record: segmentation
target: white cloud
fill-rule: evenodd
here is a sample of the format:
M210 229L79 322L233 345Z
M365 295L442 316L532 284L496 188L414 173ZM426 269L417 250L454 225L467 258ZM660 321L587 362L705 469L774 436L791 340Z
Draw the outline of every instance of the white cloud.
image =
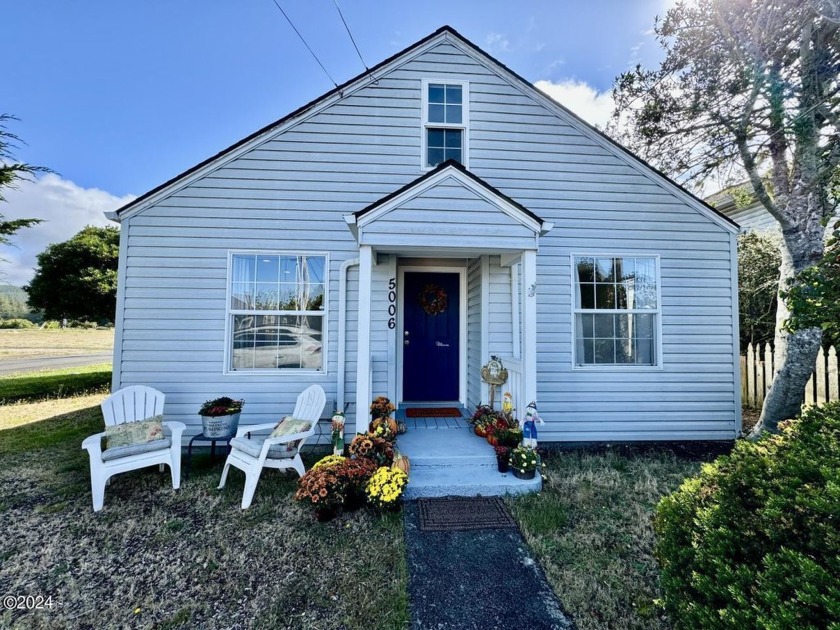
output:
M550 96L591 124L604 128L613 113L613 99L610 91L600 92L585 82L571 79L556 83L546 80L539 80L533 85Z
M488 50L493 53L511 51L511 45L509 40L505 35L498 33L490 33L486 38L485 42Z
M7 202L0 204L0 211L6 220L21 218L39 218L45 220L41 224L22 230L12 238L13 246L0 246L0 280L16 285L26 284L33 276L37 256L50 244L66 241L87 225L103 226L116 224L106 219L102 213L114 210L134 199L134 195L119 197L105 191L94 188L86 189L55 174L47 174L34 181L21 182L18 189L3 190Z

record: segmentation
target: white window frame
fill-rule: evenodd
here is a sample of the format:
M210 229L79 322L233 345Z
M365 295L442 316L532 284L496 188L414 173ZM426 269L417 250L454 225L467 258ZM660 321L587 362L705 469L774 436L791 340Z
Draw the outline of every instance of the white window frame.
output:
M314 375L328 375L329 296L330 270L330 259L329 252L319 251L263 250L228 250L225 301L225 343L222 373L226 375L263 375L268 374L284 377L298 377L305 374ZM322 337L322 369L294 368L256 368L232 369L232 358L233 316L240 314L254 314L253 310L243 310L231 309L232 274L233 260L235 255L258 256L305 256L312 257L319 256L324 258L324 292L323 309L319 311L298 311L295 315L323 316ZM258 312L263 315L289 315L289 311L279 311L267 310Z
M660 255L649 252L619 251L621 252L574 252L570 254L570 273L571 349L572 371L632 371L636 372L649 371L663 371L662 307L661 290L662 280L660 260ZM585 309L577 308L575 299L578 277L575 260L582 257L605 258L653 258L656 276L656 291L657 309L593 309ZM576 332L577 320L576 315L580 313L591 313L595 311L599 314L650 314L655 315L655 324L654 355L656 359L656 365L622 364L578 364L577 357L577 337Z
M421 145L420 166L423 171L429 171L437 167L427 166L427 129L462 129L462 164L465 168L469 168L469 124L470 118L469 101L469 81L444 78L423 78L421 82L422 103L421 114ZM429 108L428 97L430 84L459 85L462 89L462 124L428 122L428 116Z

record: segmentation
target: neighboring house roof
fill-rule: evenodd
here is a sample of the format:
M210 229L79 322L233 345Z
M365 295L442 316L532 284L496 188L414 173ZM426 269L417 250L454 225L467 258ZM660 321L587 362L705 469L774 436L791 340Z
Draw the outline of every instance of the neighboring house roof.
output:
M188 184L196 177L200 177L208 170L220 167L227 162L298 121L325 108L349 92L363 88L381 72L387 73L389 69L411 55L421 52L427 47L445 41L461 46L465 53L471 52L476 60L501 77L516 85L545 107L583 134L633 167L651 180L661 185L722 227L732 232L738 232L738 224L643 160L537 88L521 76L464 37L450 26L444 26L429 35L316 99L243 139L146 193L106 216L117 221L136 212Z

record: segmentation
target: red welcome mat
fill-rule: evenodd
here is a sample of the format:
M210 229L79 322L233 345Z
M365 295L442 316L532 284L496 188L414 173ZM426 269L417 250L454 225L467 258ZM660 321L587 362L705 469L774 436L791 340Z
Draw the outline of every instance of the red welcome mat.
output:
M426 418L451 417L458 418L462 417L462 413L460 409L452 407L444 407L440 408L412 408L406 409L406 417L411 418Z

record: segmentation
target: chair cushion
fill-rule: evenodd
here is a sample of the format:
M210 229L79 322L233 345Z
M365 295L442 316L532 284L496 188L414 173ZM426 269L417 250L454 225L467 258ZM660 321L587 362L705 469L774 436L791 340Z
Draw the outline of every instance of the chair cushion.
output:
M286 416L280 421L270 434L270 437L281 437L286 435L290 435L307 431L311 428L312 423L308 421L294 418L290 416Z
M165 438L152 440L152 441L108 448L102 452L102 461L110 461L133 455L167 449L171 447L171 439L167 437Z
M141 421L126 422L118 425L106 426L105 431L105 449L146 443L165 439L163 428L163 415L157 415Z
M231 447L247 454L255 458L259 457L266 438L256 438L248 439L244 437L236 437L230 440ZM270 446L267 456L268 459L287 459L295 457L298 451L296 447L287 443L283 443Z

